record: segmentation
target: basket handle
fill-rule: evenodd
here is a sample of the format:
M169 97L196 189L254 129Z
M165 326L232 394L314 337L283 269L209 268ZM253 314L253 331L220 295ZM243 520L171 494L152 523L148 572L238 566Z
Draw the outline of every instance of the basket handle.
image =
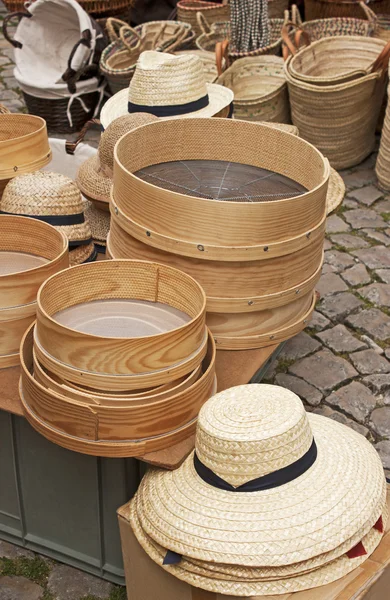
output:
M226 69L228 66L228 50L229 42L226 38L226 40L217 43L215 47L216 57L216 63L218 76L221 76L223 72L223 60L225 57L225 63Z
M294 3L291 7L291 21L295 24L301 26L302 24L302 19L299 10L298 6L295 4Z
M65 144L66 153L72 155L73 155L77 147L83 140L88 130L95 125L102 127L99 119L94 118L86 122L75 141L71 142L72 141L67 140Z
M361 1L360 0L359 5L365 14L367 18L367 20L371 23L376 23L377 19L377 16L371 8L370 9L366 3L366 2Z
M172 38L163 44L161 50L165 52L172 52L176 50L185 39L187 37L188 31L183 24L182 26L179 27L178 33L177 31Z
M141 39L141 35L134 29L127 24L125 24L120 28L119 33L119 39L123 44L127 50L132 51L136 49L140 46L142 40ZM136 40L133 45L128 41L125 35L125 31L130 31L136 38Z
M211 27L205 16L202 12L198 11L196 14L196 17L197 23L199 27L203 34L205 34L210 33L211 29Z
M82 32L82 36L78 42L74 46L69 56L68 61L68 65L66 70L62 76L62 80L68 84L68 89L70 93L75 93L74 84L72 87L72 81L74 81L79 74L81 75L87 72L92 76L98 72L98 66L93 64L81 67L78 71L72 67L72 62L79 47L84 46L90 49L91 47L91 33L89 29L87 29Z
M296 24L291 21L283 25L282 29L281 34L283 41L283 47L282 51L284 60L286 61L290 54L294 56L298 51L300 47L302 39L305 41L306 45L310 45L311 41L308 33L303 27ZM294 44L289 36L291 28L295 28L296 30L294 37Z
M111 17L107 19L106 24L106 28L108 35L109 38L111 42L118 41L120 36L120 31L123 26L127 26L129 25L125 22L119 19L112 17Z
M390 40L383 49L377 58L374 62L372 66L371 72L373 73L377 72L381 70L382 72L382 76L385 76L389 62L390 56Z
M4 18L2 28L2 32L5 39L15 48L21 49L24 45L22 43L16 40L11 38L8 32L8 24L14 17L18 17L19 21L24 17L30 18L34 15L28 12L14 12L9 14Z

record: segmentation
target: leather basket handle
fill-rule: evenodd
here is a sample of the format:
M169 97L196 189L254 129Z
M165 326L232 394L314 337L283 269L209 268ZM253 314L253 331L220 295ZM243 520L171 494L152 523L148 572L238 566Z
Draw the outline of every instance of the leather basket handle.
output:
M382 51L374 62L372 66L371 72L374 73L382 70L382 76L385 77L387 72L390 56L390 40L383 49Z
M83 141L86 134L89 129L95 125L101 126L100 120L95 118L86 122L75 141L74 142L66 141L65 145L66 153L72 155L73 155L78 145Z
M306 41L305 42L307 46L311 44L310 37L307 31L305 31L303 27L296 24L291 21L282 26L281 36L283 41L283 47L282 51L284 60L286 61L290 54L294 56L299 50L302 40ZM292 29L295 29L296 31L294 35L294 44L291 39L290 34Z
M21 49L23 45L22 43L16 40L11 38L8 32L8 24L12 19L16 17L20 20L25 17L30 18L34 15L28 12L14 12L9 14L4 18L2 28L2 32L5 39L15 48Z
M215 47L216 57L216 63L218 76L222 75L223 71L223 59L225 59L225 67L227 68L229 64L228 55L228 50L229 42L226 38L226 40L217 43Z

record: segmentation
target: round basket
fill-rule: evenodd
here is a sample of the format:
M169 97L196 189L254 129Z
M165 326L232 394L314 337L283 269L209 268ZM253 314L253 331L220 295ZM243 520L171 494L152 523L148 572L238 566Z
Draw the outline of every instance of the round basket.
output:
M0 180L10 179L17 175L27 173L41 168L50 162L51 158L51 152L48 140L47 129L45 121L41 118L36 116L16 113L14 114L3 114L0 119Z
M280 123L291 123L287 86L284 73L282 57L272 56L259 56L261 57L244 58L236 61L218 78L217 83L229 88L234 92L234 116L238 119L257 121L272 121Z
M28 326L35 320L36 308L36 297L39 287L48 276L68 267L68 244L65 236L46 223L34 219L0 214L0 368L11 366L19 364L19 348L21 339Z
M295 79L319 85L327 85L347 82L370 73L376 60L383 50L385 45L383 41L376 38L348 35L323 38L311 44L293 56L289 64L290 75Z
M47 280L40 290L38 296L36 339L40 362L52 372L67 380L100 389L117 390L137 389L161 384L188 373L198 366L206 351L205 314L205 295L199 284L190 277L173 268L143 261L125 261L107 262L103 261L75 267ZM65 296L61 292L65 289L72 292ZM112 382L117 386L111 388Z
M346 17L361 18L361 8L358 0L305 0L305 17L307 21L311 21L315 19L329 18ZM389 0L370 0L370 8L376 13L389 13L390 9L390 4Z
M217 321L231 325L231 331L218 337L218 347L228 349L262 347L305 326L304 322L312 310L311 294L320 275L323 252L327 184L329 173L328 163L317 150L292 134L269 126L243 121L215 120L216 124L205 119L188 119L184 126L177 120L153 123L127 134L117 144L115 154L115 179L111 203L112 223L107 248L111 257L146 258L173 265L193 275L206 290L208 313L217 313L210 324L213 335ZM269 180L270 170L302 184L299 194L288 198L286 189L279 195L249 196L223 201L167 187L157 171L155 179L145 180L144 173L157 162L161 170L176 169L176 160L193 172L198 186L203 187L200 171L195 171L197 160L206 178L218 168L223 175L224 185L236 184L242 176ZM237 321L229 316L234 313L252 314L244 333ZM300 299L290 311L290 324L285 323L285 310L275 310L291 304ZM228 181L226 165L238 165L239 170ZM297 155L302 158L302 164L311 165L310 172L303 173L296 160ZM177 171L173 171L175 186L182 183ZM261 328L268 318L271 329ZM250 165L249 172L240 170L244 165Z
M212 24L219 21L229 21L230 17L230 8L227 0L224 0L222 4L219 4L215 2L210 2L199 0L180 0L177 4L177 16L178 20L188 23L192 28L196 35L200 35L202 31L198 22L197 13L200 12L205 16L209 24Z
M207 352L202 363L202 372L199 378L186 388L178 391L173 388L170 394L163 398L151 397L142 404L137 404L132 399L122 401L120 405L102 405L100 396L95 398L80 393L75 400L67 391L60 392L41 384L34 375L33 340L33 326L24 335L21 352L22 374L20 392L26 418L34 428L50 440L68 449L87 454L111 457L141 456L147 453L167 448L194 434L198 412L206 400L216 392L215 367L215 345L211 335L208 335Z

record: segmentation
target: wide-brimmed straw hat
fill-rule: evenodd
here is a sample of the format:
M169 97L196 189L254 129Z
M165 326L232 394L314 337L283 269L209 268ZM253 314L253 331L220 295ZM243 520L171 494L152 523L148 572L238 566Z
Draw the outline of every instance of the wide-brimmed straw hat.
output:
M100 119L104 129L115 119L128 113L145 112L162 118L183 117L214 117L233 103L234 93L222 85L207 83L202 60L196 54L180 55L174 55L153 51L145 51L139 57L134 75L130 82L129 89L122 90L109 99L102 109Z
M179 469L170 472L158 470L150 471L144 478L132 503L130 521L137 538L150 557L178 577L198 587L232 595L279 594L314 587L338 579L367 559L382 538L386 517L386 483L381 462L375 450L364 437L343 425L320 415L306 413L300 399L292 392L277 386L252 384L229 389L216 395L204 405L199 414L195 450Z
M98 203L107 204L107 211L110 198L110 193L113 177L114 149L116 142L126 133L140 126L157 120L155 116L144 113L137 113L135 114L128 114L117 119L108 126L101 136L98 149L98 153L94 156L86 160L80 167L78 171L76 181L79 188L85 197Z
M69 259L71 265L90 261L96 259L96 251L92 239L92 235L89 223L85 217L83 201L79 190L75 183L68 177L58 173L35 171L35 172L15 177L6 185L0 204L0 213L26 216L45 221L65 233L69 241Z

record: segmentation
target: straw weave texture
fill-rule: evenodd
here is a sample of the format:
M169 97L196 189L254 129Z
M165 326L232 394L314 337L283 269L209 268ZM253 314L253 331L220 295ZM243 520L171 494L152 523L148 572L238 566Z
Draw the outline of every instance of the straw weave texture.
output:
M390 190L390 101L388 100L384 122L381 137L379 151L376 164L376 173L380 187L384 190ZM388 90L388 94L389 98L390 85L389 83Z

